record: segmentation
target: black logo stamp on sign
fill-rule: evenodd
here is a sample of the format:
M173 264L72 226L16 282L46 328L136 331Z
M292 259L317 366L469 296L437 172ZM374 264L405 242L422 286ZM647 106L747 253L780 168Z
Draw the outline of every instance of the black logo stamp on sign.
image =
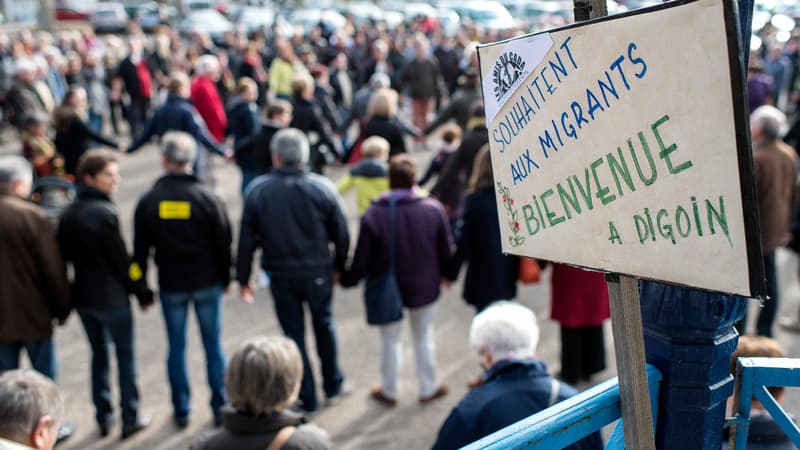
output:
M525 68L525 62L518 54L511 52L506 52L499 57L494 67L493 72L494 91L497 101L500 101L503 96L507 93L522 76Z

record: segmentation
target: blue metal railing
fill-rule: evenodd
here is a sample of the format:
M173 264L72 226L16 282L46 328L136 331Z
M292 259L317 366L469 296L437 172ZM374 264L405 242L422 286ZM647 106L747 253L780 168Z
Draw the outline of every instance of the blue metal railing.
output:
M500 430L473 443L464 448L469 450L486 449L522 449L539 450L563 448L576 442L594 432L621 418L620 399L618 381L615 377L538 413ZM648 378L654 424L657 416L659 386L662 376L656 367L648 365ZM625 445L621 420L607 442L606 449L623 449Z
M749 429L751 404L753 399L758 400L770 414L775 421L798 448L800 448L800 430L767 389L767 387L800 387L800 359L790 358L769 358L756 357L752 358L739 358L737 365L737 382L734 400L734 408L738 414L727 421L732 425L731 440L731 448L738 450L746 450L747 434Z

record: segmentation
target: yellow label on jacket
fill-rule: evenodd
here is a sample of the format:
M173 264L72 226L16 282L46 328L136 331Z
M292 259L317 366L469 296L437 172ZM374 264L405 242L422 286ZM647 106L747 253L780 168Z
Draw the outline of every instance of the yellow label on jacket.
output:
M188 220L191 216L191 205L189 202L177 201L161 201L159 204L159 218L165 220Z
M135 282L140 280L143 276L143 274L140 266L136 262L132 262L129 267L129 276L130 280Z

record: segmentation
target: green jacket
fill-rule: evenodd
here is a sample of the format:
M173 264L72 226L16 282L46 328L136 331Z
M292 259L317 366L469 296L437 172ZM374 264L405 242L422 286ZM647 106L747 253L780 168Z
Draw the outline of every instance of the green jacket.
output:
M364 214L372 202L389 189L388 172L388 168L385 162L367 158L361 161L355 166L343 177L337 183L337 189L341 195L354 188L356 189L357 199L357 208L360 216Z

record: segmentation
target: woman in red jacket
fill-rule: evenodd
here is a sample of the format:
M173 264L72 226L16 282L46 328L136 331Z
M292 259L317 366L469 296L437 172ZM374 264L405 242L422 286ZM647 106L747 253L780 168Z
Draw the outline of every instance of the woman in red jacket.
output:
M605 369L605 348L602 324L610 315L608 289L603 273L591 272L561 264L554 264L551 282L551 319L560 323L561 332L561 372L559 377L570 385L582 381L589 381L592 375Z
M190 99L204 121L211 135L220 143L224 140L225 133L227 126L227 120L224 105L216 86L216 82L220 75L220 64L218 58L213 55L204 55L198 58L195 67L195 77L192 81Z

